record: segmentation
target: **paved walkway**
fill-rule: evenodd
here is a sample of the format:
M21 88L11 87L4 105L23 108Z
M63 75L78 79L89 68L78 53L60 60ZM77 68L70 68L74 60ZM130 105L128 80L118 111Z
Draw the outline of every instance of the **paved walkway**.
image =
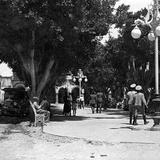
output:
M76 117L65 117L61 115L62 111L62 105L54 108L54 120L48 123L47 126L44 126L44 131L52 134L41 134L40 127L26 127L28 133L24 129L28 122L23 122L20 124L0 124L0 140L1 144L0 151L0 160L69 160L151 160L160 160L160 131L150 131L149 129L152 127L153 123L152 119L149 119L150 123L144 126L142 119L138 119L139 126L133 126L128 124L129 119L126 112L118 110L109 110L100 114L91 114L91 110L87 108L80 110L79 109ZM53 134L59 135L61 136L54 136ZM77 137L75 138L67 138L69 137Z
M87 140L102 141L108 143L129 143L150 144L156 144L160 145L160 135L159 131L152 131L150 130L153 125L153 121L152 119L148 119L150 123L146 125L143 125L143 121L140 116L138 120L139 125L137 126L129 125L129 120L127 112L120 110L109 110L104 112L100 114L92 114L90 108L87 108L83 109L78 109L77 112L77 116L75 117L65 117L61 115L56 115L55 113L53 121L49 122L44 128L44 132L56 135L72 137L87 139ZM62 106L58 106L61 108L62 110Z

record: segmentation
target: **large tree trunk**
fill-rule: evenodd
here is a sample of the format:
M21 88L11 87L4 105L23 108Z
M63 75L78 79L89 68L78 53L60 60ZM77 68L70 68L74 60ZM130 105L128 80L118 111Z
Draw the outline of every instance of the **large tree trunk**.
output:
M37 90L36 94L37 92L37 96L39 96L39 98L41 94L48 81L50 76L50 72L55 62L55 61L56 60L51 58L46 67L43 77L38 85Z
M30 94L31 98L35 97L33 96L40 97L42 92L46 85L49 79L51 73L50 73L53 66L54 64L55 69L55 71L58 65L57 61L55 65L55 58L53 57L51 57L49 62L48 62L44 72L43 77L39 83L37 83L37 81L38 77L37 79L38 74L37 76L36 65L39 63L36 63L35 58L35 32L33 29L32 34L32 47L29 53L30 55L31 56L27 59L26 60L24 56L23 58L23 54L19 51L21 50L17 48L19 47L17 44L16 49L16 50L18 53L24 67L26 71L26 73L28 73L31 77L31 96Z
M32 42L31 57L31 66L30 70L31 78L32 92L32 96L37 96L36 93L36 78L35 65L34 61L35 49L35 32L33 29L32 34Z

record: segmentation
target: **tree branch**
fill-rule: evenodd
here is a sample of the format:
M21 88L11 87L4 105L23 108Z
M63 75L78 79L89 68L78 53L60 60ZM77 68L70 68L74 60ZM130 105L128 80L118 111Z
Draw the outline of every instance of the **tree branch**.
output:
M55 59L51 58L53 59L50 59L49 63L48 63L46 68L45 71L44 75L40 82L38 86L37 93L37 95L41 96L40 95L45 86L48 81L50 74L50 72L55 62Z

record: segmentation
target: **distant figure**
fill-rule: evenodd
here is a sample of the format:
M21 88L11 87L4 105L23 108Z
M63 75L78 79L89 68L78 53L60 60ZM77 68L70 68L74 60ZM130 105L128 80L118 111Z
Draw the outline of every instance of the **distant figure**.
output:
M64 100L64 104L63 113L66 117L68 114L71 116L71 94L70 96L67 90L65 91Z
M84 110L84 96L81 95L79 99L80 110L82 107Z
M126 99L127 97L127 102L129 110L129 119L130 117L129 122L131 125L132 123L132 121L134 113L134 109L133 100L134 96L136 93L135 89L136 85L137 84L131 84L130 87L129 92L128 90L127 95Z
M69 98L68 99L71 107L72 109L73 98L71 93L69 93Z
M134 120L133 124L136 125L137 125L137 121L138 111L142 113L141 114L143 115L144 124L148 124L150 122L146 121L145 107L147 107L147 105L145 97L143 93L142 92L142 87L139 85L137 85L136 88L137 93L134 95L134 99L133 100L135 108L134 116Z
M76 116L76 113L78 104L78 100L76 96L72 96L72 106L73 116Z
M91 107L91 108L93 115L96 107L97 97L97 96L93 90L92 93L90 95L90 102L89 103Z
M101 113L103 101L103 93L102 92L98 92L97 95L97 107L96 112L99 113L97 112Z
M127 95L128 91L127 93L127 87L124 87L123 90L123 97L122 101L121 108L125 110L129 108L126 107L128 107L127 100Z

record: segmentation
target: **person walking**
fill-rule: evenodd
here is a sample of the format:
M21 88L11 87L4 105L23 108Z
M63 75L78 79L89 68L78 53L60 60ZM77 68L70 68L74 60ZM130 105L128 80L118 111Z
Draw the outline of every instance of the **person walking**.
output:
M97 113L101 113L103 101L103 93L102 92L98 92L97 95L97 107L96 111Z
M137 93L134 95L133 102L135 107L134 116L134 120L133 125L139 125L137 124L137 120L138 112L140 112L142 114L144 122L144 124L148 124L150 122L146 121L145 107L147 107L148 109L145 97L143 93L142 92L142 87L139 85L137 85L136 88Z
M131 84L130 87L129 91L127 93L127 98L126 96L127 100L127 104L129 109L129 123L132 124L132 121L134 113L134 109L133 100L134 96L136 93L135 89L136 85L137 84Z
M78 103L77 98L73 93L72 95L72 106L73 116L76 116L76 114Z
M68 114L71 116L71 97L68 92L66 88L64 98L64 104L63 113L66 117Z
M95 92L93 90L92 93L90 95L90 102L89 103L91 107L91 108L93 115L96 107L97 97L97 96Z

